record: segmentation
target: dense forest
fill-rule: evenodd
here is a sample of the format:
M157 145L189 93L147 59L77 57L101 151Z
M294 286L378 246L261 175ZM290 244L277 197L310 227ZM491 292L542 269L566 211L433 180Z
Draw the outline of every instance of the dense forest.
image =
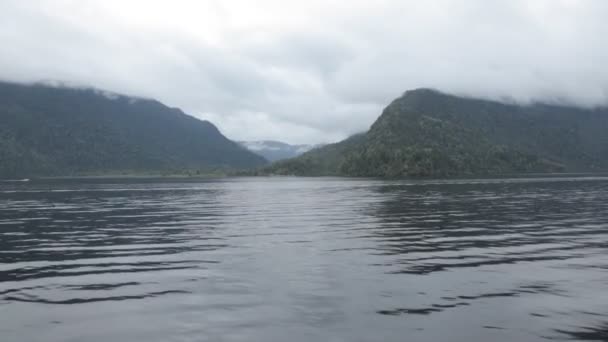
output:
M491 175L513 173L544 172L588 172L608 170L608 110L604 108L598 109L584 109L564 106L543 104L519 105L448 95L431 89L418 89L407 92L391 103L367 132L353 136L341 142L315 149L297 158L279 162L258 170L256 174L376 176L385 177L422 176Z
M214 125L185 114L179 109L167 107L158 101L124 96L92 89L81 89L35 85L25 85L0 82L0 178L7 178L56 175L73 175L111 173L163 172L167 173L184 170L206 171L210 170L250 168L266 164L266 160L223 136Z
M61 176L118 173L206 173L221 170L255 169L247 174L372 176L379 177L485 175L537 172L591 172L608 170L608 109L588 109L546 104L519 105L455 96L428 89L411 90L391 103L367 132L355 135L341 142L316 148L296 158L280 161L268 166L266 160L223 136L213 124L187 115L177 108L170 108L155 100L130 97L96 90L17 84L0 82L0 178L21 178L35 176Z

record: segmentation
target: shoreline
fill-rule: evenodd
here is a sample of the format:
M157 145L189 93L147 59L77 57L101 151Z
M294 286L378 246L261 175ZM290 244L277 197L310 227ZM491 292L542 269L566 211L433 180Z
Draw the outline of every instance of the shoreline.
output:
M81 179L85 180L122 179L217 179L244 178L306 178L310 179L321 178L336 178L357 180L362 179L391 180L391 181L408 180L426 181L485 179L512 179L535 178L574 178L597 177L608 177L608 172L566 172L562 173L521 173L507 174L485 175L467 175L448 177L364 177L351 176L331 175L299 176L301 175L274 175L270 174L266 175L250 175L223 173L219 174L139 174L135 173L129 174L78 175L62 176L42 176L38 177L32 176L28 178L14 179L0 179L0 183L26 183L38 180L74 180Z

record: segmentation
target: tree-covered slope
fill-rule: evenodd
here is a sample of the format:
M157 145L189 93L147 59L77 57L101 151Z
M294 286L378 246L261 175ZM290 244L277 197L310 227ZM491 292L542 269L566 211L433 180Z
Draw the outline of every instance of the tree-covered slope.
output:
M338 143L325 145L307 152L296 158L278 161L265 168L258 170L257 174L297 175L304 176L312 176L347 175L340 169L344 163L346 155L351 151L356 151L365 139L365 134L356 134Z
M0 178L6 178L39 175L72 175L88 173L168 171L186 169L205 169L222 167L235 168L249 168L265 164L265 160L223 136L213 124L184 114L181 110L168 107L157 101L130 97L94 90L17 84L0 82Z
M608 131L608 113L605 109L587 110L577 108L539 104L527 106L513 105L490 101L457 97L426 89L407 91L403 96L392 102L366 133L344 141L308 152L297 158L277 163L263 169L262 173L306 175L337 175L394 177L413 176L483 175L526 172L584 171L608 170L608 136L604 132Z
M608 170L608 135L604 133L608 128L608 108L588 109L539 103L525 106L454 96L427 89L419 89L407 92L390 106L398 107L391 111L392 115L400 113L421 113L442 120L449 121L480 133L492 143L505 145L552 160L562 163L567 170L574 171Z

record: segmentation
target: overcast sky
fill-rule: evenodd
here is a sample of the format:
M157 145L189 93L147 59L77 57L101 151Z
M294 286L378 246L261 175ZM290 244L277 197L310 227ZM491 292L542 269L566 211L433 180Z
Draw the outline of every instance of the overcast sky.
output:
M557 100L590 106L606 104L608 97L608 0L452 0L439 1L373 0L300 0L137 1L121 0L0 0L0 79L19 81L60 80L135 95L155 98L195 116L212 121L231 139L274 139L295 143L332 142L368 128L388 103L410 88L429 87L453 93L494 98L510 98L518 101Z

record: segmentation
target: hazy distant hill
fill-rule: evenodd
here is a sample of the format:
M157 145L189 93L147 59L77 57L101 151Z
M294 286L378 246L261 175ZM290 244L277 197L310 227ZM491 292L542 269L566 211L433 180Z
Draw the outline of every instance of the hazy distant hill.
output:
M0 82L0 178L21 177L36 175L73 175L78 174L129 171L138 172L220 168L246 168L259 166L267 163L264 159L223 136L213 124L184 114L181 110L167 107L158 101L124 96L92 89L82 89L36 85L23 85Z
M295 159L276 163L262 170L261 173L315 175L390 176L416 176L484 175L519 172L590 171L608 170L608 112L606 108L590 110L571 107L542 104L523 106L454 96L427 89L418 89L407 92L391 103L366 133L352 137L344 141L313 150Z
M320 145L309 145L303 144L297 145L293 145L277 141L265 140L260 141L244 141L238 142L249 150L261 156L270 161L274 161L296 157Z

